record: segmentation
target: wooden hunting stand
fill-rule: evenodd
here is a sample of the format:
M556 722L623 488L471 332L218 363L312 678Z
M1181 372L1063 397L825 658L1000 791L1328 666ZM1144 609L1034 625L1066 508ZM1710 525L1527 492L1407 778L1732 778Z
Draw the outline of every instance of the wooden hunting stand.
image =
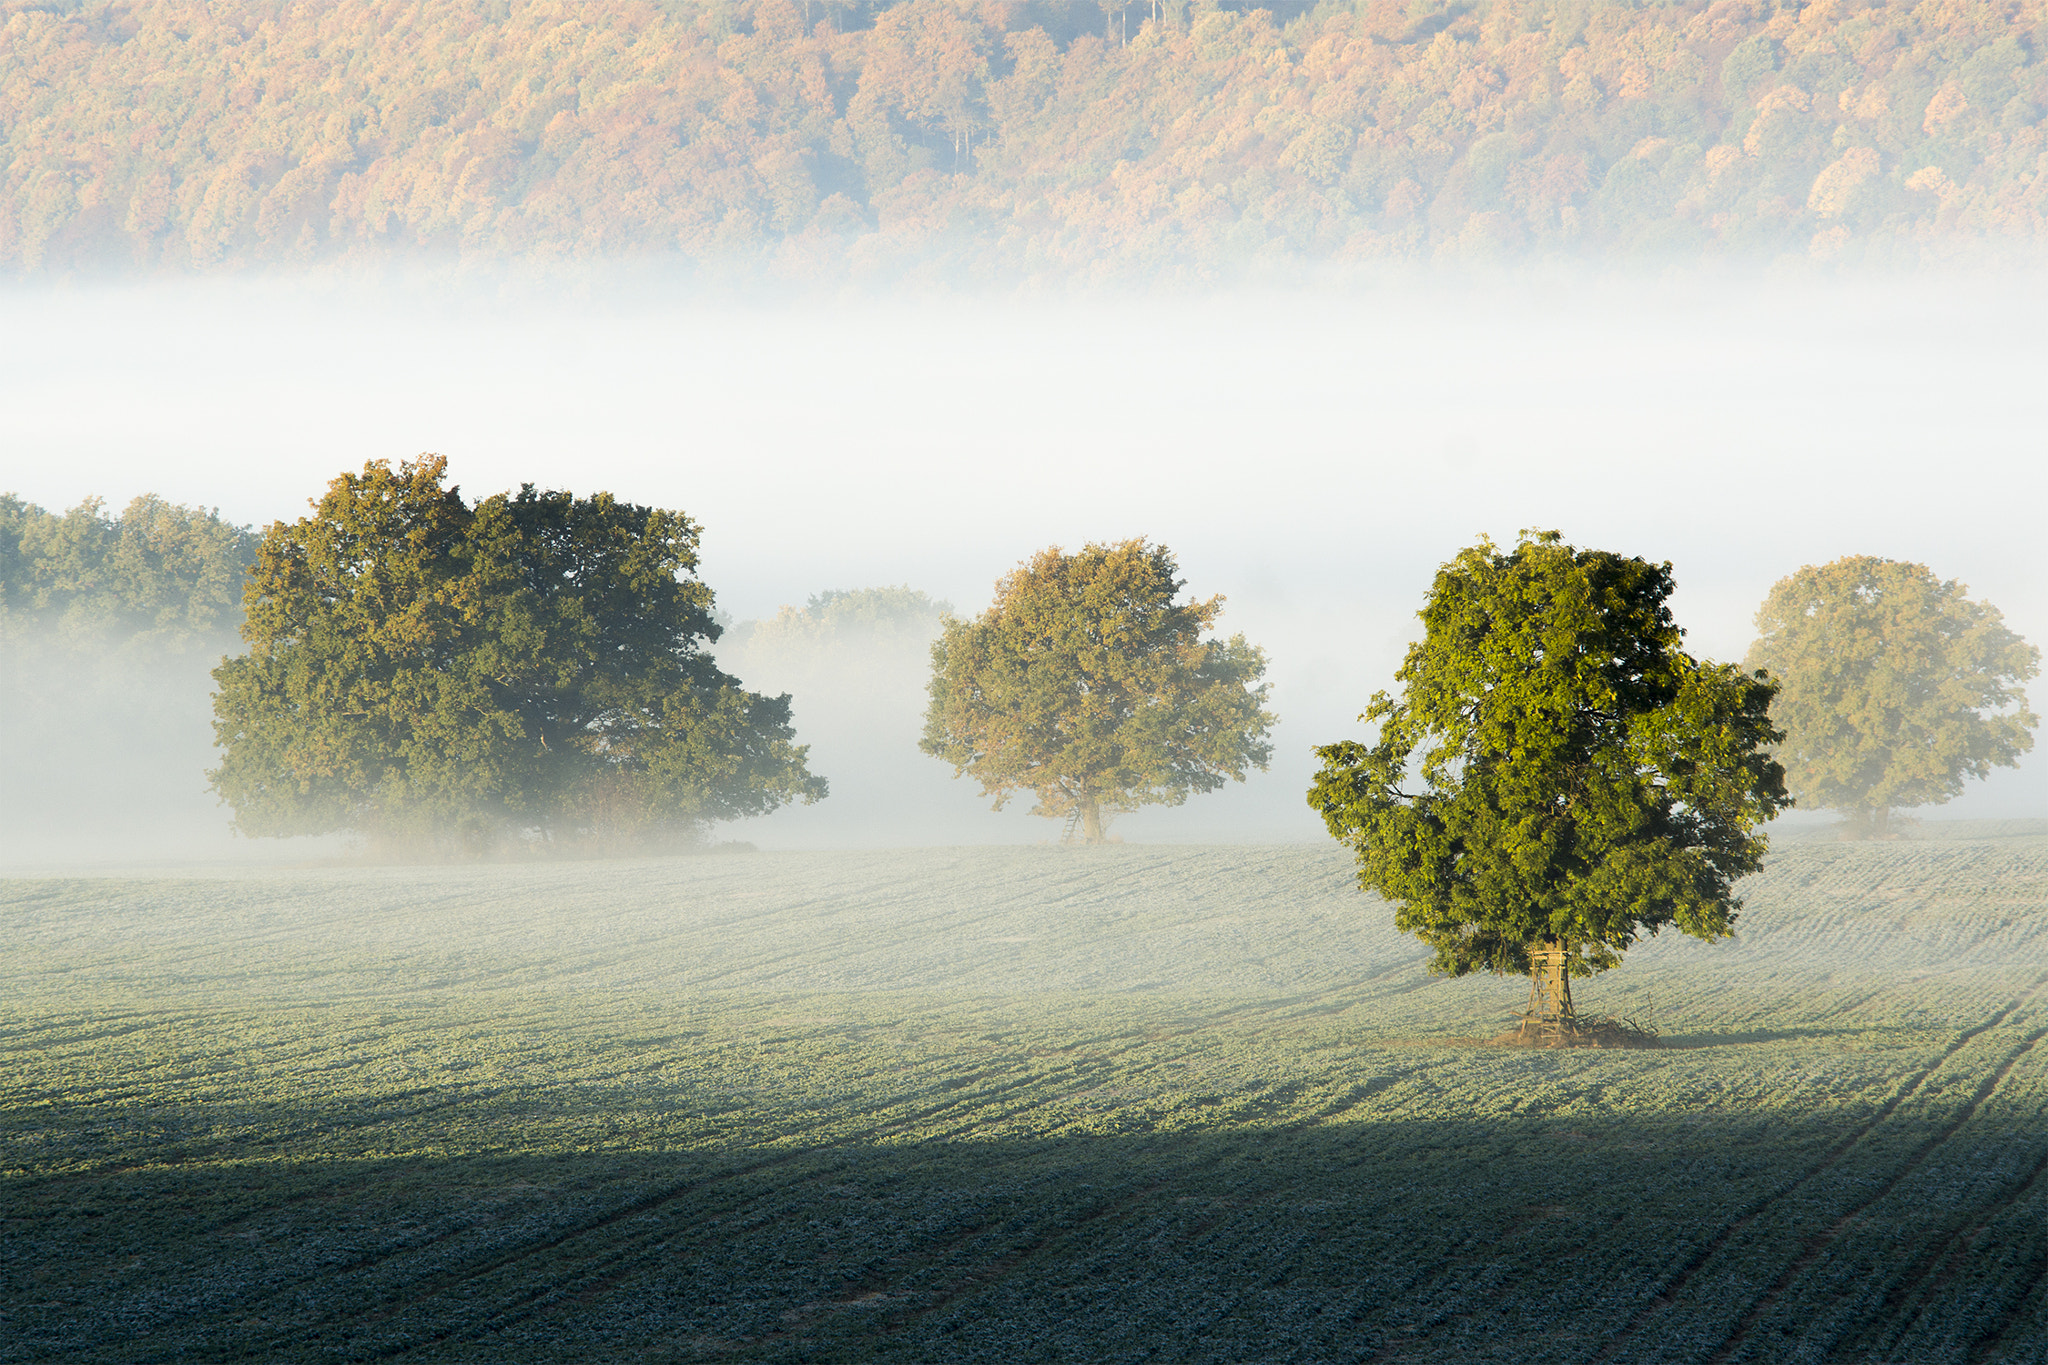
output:
M1517 1036L1522 1043L1534 1045L1556 1045L1567 1042L1578 1034L1577 1020L1571 998L1567 966L1569 954L1564 944L1557 939L1546 939L1532 946L1529 953L1531 968L1531 991L1528 1009L1522 1014Z

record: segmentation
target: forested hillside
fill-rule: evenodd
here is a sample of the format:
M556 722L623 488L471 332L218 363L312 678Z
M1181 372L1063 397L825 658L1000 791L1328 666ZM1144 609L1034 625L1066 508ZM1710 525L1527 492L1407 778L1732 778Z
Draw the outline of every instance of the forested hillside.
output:
M1594 0L1372 0L1218 9L1212 0L443 0L430 4L9 0L0 4L0 127L6 139L0 259L8 273L202 269L423 253L476 259L681 253L804 278L898 273L906 268L1066 277L1158 271L1203 276L1265 258L1364 259L1507 252L1811 255L1909 261L2041 234L2047 211L2048 0L1600 3Z

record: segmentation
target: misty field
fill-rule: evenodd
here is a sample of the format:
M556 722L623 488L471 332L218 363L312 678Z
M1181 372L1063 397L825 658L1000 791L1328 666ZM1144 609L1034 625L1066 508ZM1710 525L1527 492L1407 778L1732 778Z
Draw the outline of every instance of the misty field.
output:
M1519 981L1433 981L1334 848L1038 848L716 855L687 860L421 870L336 868L21 879L0 883L7 953L0 963L1 1360L188 1360L2039 1361L2048 1334L2048 835L2035 828L1887 845L1788 843L1750 884L1740 939L1713 947L1666 935L1580 989L1580 1008L1656 1019L1659 1050L1528 1052L1478 1046L1523 999Z

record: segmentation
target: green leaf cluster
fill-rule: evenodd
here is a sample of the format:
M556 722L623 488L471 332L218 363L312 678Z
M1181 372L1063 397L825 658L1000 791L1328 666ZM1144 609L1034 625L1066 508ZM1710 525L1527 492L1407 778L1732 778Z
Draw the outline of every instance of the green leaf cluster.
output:
M1671 924L1708 942L1730 933L1739 907L1731 885L1760 866L1767 841L1754 829L1788 804L1781 769L1766 748L1780 736L1768 719L1772 682L1686 655L1666 602L1674 586L1670 566L1573 547L1546 531L1503 553L1484 540L1441 568L1420 614L1426 630L1397 673L1403 695L1375 694L1363 719L1379 726L1374 743L1341 742L1316 749L1323 763L1308 797L1334 836L1357 851L1360 885L1397 903L1396 923L1435 949L1432 970L1445 974L1525 972L1535 943L1561 943L1574 975L1612 967L1639 937Z
M1791 790L1802 802L1846 812L1856 826L1882 833L1889 808L1942 803L1959 794L1966 779L1985 776L1993 766L2013 766L2032 746L2037 718L2019 684L2038 674L2039 650L2006 627L1996 607L1970 600L1963 584L1938 578L1926 565L1855 555L1820 567L1806 566L1776 584L1755 617L1759 635L1748 656L1749 666L1767 669L1782 682L1772 715L1787 733L1781 751Z
M1202 639L1220 613L1222 597L1180 603L1176 562L1168 548L1134 540L1088 546L1073 555L1048 547L999 582L993 606L973 621L951 619L934 645L923 750L977 780L999 810L1017 790L1034 792L1038 816L1078 815L1091 842L1102 838L1101 812L1154 804L1175 805L1267 765L1273 716L1263 709L1265 655L1242 638Z
M396 844L477 849L507 835L613 843L686 833L702 822L764 813L786 802L824 796L789 725L789 699L747 693L700 649L718 636L711 590L694 577L698 528L680 513L528 486L469 505L445 479L445 460L430 455L394 468L380 461L334 480L311 517L267 528L247 587L246 654L216 670L215 732L224 757L210 777L248 835L285 835L353 831Z
M10 494L0 494L0 637L16 641L33 632L76 649L175 652L231 641L239 620L242 578L254 555L255 533L222 520L216 510L178 505L151 494L133 499L118 517L106 516L102 501L91 497L64 514L54 514Z

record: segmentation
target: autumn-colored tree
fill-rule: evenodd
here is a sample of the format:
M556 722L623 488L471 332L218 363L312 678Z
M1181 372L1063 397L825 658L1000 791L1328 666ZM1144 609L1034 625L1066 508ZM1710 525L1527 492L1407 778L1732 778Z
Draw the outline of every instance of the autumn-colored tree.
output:
M527 487L470 505L445 481L445 460L430 455L394 468L380 461L334 479L312 516L265 531L247 590L246 653L217 669L216 731L223 759L211 778L246 834L279 836L353 830L390 843L476 850L509 832L615 840L691 828L825 795L789 725L790 700L747 693L702 648L718 636L709 588L694 577L698 528L681 513Z
M2040 651L2006 627L1996 607L1969 599L1965 585L1939 578L1925 565L1854 555L1820 567L1805 566L1775 585L1755 617L1759 635L1748 654L1748 665L1769 671L1782 685L1771 714L1787 735L1780 752L1792 792L1802 803L1841 811L1859 835L1886 836L1891 809L1943 803L1995 766L2013 766L2032 746L2037 720L2020 685L2037 674Z
M985 123L984 88L990 74L988 55L990 36L971 14L947 0L906 0L883 11L867 40L861 82L848 107L849 126L873 128L876 135L887 135L886 118L891 112L917 129L940 131L951 141L954 155L948 169L961 169Z
M1787 804L1781 768L1770 756L1769 681L1687 655L1667 604L1674 585L1670 565L1571 546L1545 531L1504 552L1484 540L1439 570L1420 615L1426 631L1397 672L1403 694L1376 693L1362 718L1379 729L1373 743L1346 741L1316 749L1324 763L1307 798L1333 835L1357 851L1360 886L1396 903L1396 925L1434 948L1432 971L1456 976L1476 970L1532 974L1531 1028L1553 1031L1572 1027L1569 978L1616 966L1632 943L1668 925L1708 942L1729 934L1740 904L1732 883L1760 867L1767 841L1756 829Z
M1103 813L1152 804L1175 805L1267 765L1272 715L1263 709L1265 654L1239 637L1203 639L1220 613L1222 597L1180 603L1176 561L1166 547L1135 540L1089 545L1075 555L1048 547L998 582L994 604L974 621L951 619L934 645L923 750L977 780L999 809L1019 790L1036 795L1035 815L1067 819L1090 844L1104 839Z

